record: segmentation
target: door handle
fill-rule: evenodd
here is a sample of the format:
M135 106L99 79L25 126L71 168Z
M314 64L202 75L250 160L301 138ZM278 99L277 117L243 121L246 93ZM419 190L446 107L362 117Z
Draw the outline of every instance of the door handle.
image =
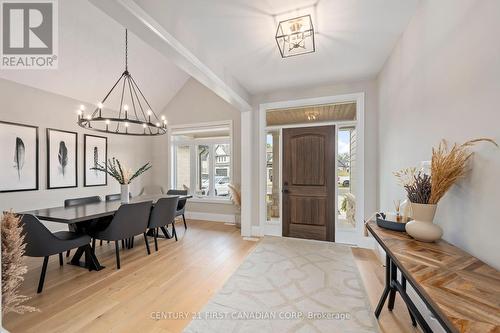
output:
M289 190L288 189L284 189L283 188L282 193L289 193Z

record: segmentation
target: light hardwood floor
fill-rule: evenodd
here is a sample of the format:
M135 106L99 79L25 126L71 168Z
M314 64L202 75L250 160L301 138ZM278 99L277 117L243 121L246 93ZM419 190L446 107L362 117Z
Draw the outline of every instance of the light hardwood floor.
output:
M70 265L59 266L57 255L50 260L43 293L37 296L36 289L42 260L38 258L25 258L29 269L20 293L33 297L27 304L38 307L41 311L22 315L8 314L3 319L3 324L11 333L24 332L48 333L55 332L181 332L190 319L153 320L151 315L157 312L185 313L190 314L199 310L224 283L256 245L256 242L243 240L234 226L213 222L190 220L186 233L181 223L177 223L179 241L159 239L159 251L155 253L152 238L150 244L153 253L148 256L141 236L136 238L134 249L121 251L121 269L116 271L114 243L97 246L96 253L100 261L107 268L98 272L92 272ZM384 270L371 250L352 249L373 308L383 288ZM398 298L394 313L383 310L380 323L383 332L413 332L406 310Z

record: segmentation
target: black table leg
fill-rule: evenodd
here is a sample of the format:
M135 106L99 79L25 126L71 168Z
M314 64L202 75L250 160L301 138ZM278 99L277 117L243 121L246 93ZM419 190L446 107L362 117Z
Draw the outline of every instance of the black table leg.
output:
M390 258L386 253L386 266L385 283L385 287L381 297L376 308L375 313L375 317L378 318L389 293L391 289L390 284L390 276L391 262Z
M392 311L394 307L396 293L396 289L393 285L393 281L397 281L397 268L395 264L391 261L390 278L390 291L389 296L388 307L389 311Z
M98 271L106 267L101 266L93 250L88 243L86 245L79 247L70 262L70 264L81 267L87 268L90 270L94 270ZM85 252L85 262L80 261L81 257Z
M412 324L415 328L417 324L414 316L409 306L407 306L408 310L412 323ZM405 293L406 293L406 279L404 275L402 275L402 288Z
M170 233L165 227L161 227L161 229L163 233L163 235L160 235L158 232L157 237L160 238L171 239L172 237ZM149 229L151 230L148 230L147 235L148 236L154 237L155 233L153 229Z

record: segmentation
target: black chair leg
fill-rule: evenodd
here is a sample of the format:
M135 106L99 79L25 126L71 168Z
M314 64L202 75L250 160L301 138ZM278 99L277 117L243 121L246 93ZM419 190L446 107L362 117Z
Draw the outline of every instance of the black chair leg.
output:
M104 245L103 244L103 241L101 239L100 241L100 246ZM108 242L109 244L109 241Z
M59 260L60 266L63 266L63 257L62 253L59 253Z
M123 239L121 240L122 246L123 250L125 247L125 240Z
M43 289L44 281L46 273L48 262L49 256L45 256L44 259L41 273L38 286L37 293L41 293Z
M176 233L175 224L173 220L172 225L172 230L173 236L174 236L176 241L178 241L177 235Z
M157 228L153 230L154 240L155 247L155 251L158 251L158 244L157 240L158 234L158 230Z
M132 237L131 240L130 248L133 248L134 246L134 238L136 237Z
M184 223L185 229L187 229L187 226L184 214L182 214L183 221Z
M95 250L96 239L94 237L92 240L92 249Z
M69 257L70 255L70 250L67 250L66 255L66 257Z
M118 241L115 241L115 245L116 259L116 263L117 269L120 269L120 264L119 249L119 245ZM123 244L123 239L122 242Z
M150 255L150 251L147 235L145 231L143 234L144 238L147 251L147 254Z

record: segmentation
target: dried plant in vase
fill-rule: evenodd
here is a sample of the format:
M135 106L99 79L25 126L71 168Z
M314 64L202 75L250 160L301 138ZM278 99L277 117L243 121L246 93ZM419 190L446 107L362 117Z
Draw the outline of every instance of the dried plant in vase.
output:
M239 186L232 184L228 184L228 186L230 198L233 203L237 208L238 212L235 216L235 223L237 227L241 227L241 222L240 218L241 218L240 212L241 206L241 192L239 188Z
M407 193L408 199L413 203L425 204L429 204L429 202L431 195L431 189L432 185L430 176L419 171L418 174L414 176L414 182L404 186Z
M409 167L401 169L398 171L392 173L396 177L397 181L397 182L400 186L404 187L408 185L412 185L413 184L415 180L415 176L418 174L419 170L418 171L416 167Z
M119 160L113 157L112 159L109 159L106 165L102 165L98 163L96 167L91 168L91 170L95 170L107 173L116 180L121 186L121 203L129 203L129 184L136 178L141 175L152 167L149 162L140 167L137 171L133 172L130 168L123 167Z
M24 279L23 275L27 272L27 268L24 264L22 259L26 245L24 242L24 235L22 235L22 227L20 224L20 217L10 212L6 212L2 214L1 223L1 233L2 287L2 314L4 315L10 312L21 314L28 312L39 311L34 307L21 304L30 299L30 297L19 295L19 289Z
M487 138L480 138L478 139L471 140L459 145L455 143L450 149L446 141L442 140L437 148L432 148L431 175L432 173L432 192L429 203L433 204L437 204L439 201L452 186L454 184L467 173L467 163L473 153L468 150L476 144L482 142L488 142L498 147L498 145L494 140Z

